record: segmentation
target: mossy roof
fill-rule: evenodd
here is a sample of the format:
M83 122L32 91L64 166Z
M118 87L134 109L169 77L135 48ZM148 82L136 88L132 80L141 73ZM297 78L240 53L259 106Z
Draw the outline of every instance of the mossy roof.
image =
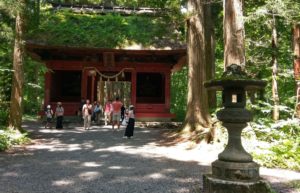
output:
M172 21L171 17L161 16L144 16L140 15L124 16L117 14L107 14L103 15L93 14L81 14L75 13L65 10L49 10L43 12L39 28L31 32L27 38L31 41L47 45L64 46L89 47L106 48L133 49L141 49L145 50L150 49L180 49L185 48L185 42L184 27L177 24L180 22Z

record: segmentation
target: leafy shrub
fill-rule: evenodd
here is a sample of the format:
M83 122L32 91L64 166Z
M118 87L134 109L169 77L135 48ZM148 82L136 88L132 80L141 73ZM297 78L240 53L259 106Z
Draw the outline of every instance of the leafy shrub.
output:
M0 130L0 151L3 151L9 148L14 145L18 145L27 143L31 140L27 137L27 133L19 133L18 131L12 130Z
M299 138L297 143L296 141L296 145L292 140L284 140L274 145L269 148L269 151L265 151L263 152L265 153L261 154L254 153L254 158L262 165L267 167L278 168L287 168L291 169L298 170L300 169L300 157Z
M254 151L254 158L262 165L268 167L273 167L286 168L298 170L300 169L300 135L300 128L299 119L291 119L281 120L274 122L269 118L261 118L256 120L256 122L251 124L256 134L257 140L267 142L269 145L265 147L257 147L262 151Z
M9 103L7 102L0 102L0 128L6 126L8 122L9 110L8 112Z

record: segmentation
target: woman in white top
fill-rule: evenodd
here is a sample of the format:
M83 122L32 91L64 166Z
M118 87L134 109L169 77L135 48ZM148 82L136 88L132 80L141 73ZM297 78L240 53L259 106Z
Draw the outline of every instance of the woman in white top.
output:
M132 137L133 136L135 121L135 116L134 107L135 106L131 105L129 107L128 116L127 114L128 118L128 124L126 128L124 136L128 138L128 139Z

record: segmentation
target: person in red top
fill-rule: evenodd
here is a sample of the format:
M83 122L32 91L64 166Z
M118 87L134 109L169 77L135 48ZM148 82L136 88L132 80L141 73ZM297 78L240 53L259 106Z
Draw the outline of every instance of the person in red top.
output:
M113 120L112 127L113 131L114 129L114 125L118 124L117 125L118 130L120 127L121 112L121 108L123 105L121 101L119 101L119 97L116 97L116 99L112 104L112 122Z

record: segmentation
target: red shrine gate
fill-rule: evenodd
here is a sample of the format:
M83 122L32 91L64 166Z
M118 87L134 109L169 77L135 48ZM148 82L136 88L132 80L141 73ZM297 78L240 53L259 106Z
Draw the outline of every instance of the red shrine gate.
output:
M185 61L186 49L170 50L128 50L114 49L92 48L82 48L51 46L38 45L34 44L26 44L27 50L33 58L44 62L49 70L45 76L45 88L44 105L50 104L54 107L58 101L62 102L65 109L65 115L75 115L79 108L81 99L89 99L93 101L97 100L104 104L105 100L113 99L118 95L127 107L131 104L135 105L137 119L144 120L168 120L176 116L170 113L170 81L171 71L181 66Z

